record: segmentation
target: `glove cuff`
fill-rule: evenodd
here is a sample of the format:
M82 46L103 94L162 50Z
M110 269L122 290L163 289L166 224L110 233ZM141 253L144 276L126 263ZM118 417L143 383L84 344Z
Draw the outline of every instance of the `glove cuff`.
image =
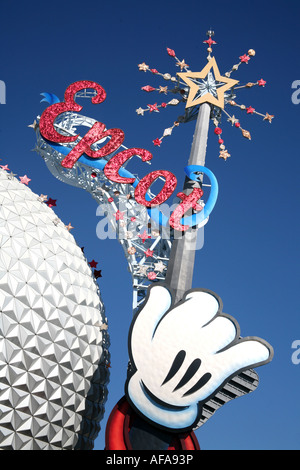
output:
M155 425L172 432L181 432L190 431L198 416L198 406L195 404L183 407L178 407L164 403L155 398L147 389L139 376L137 371L130 379L126 387L126 395L128 400L137 412Z

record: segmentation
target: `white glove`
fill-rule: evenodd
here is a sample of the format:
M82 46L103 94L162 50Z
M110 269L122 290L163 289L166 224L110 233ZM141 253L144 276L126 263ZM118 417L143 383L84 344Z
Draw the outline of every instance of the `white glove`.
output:
M129 335L129 353L132 367L129 372L125 387L127 399L135 409L147 419L165 429L178 432L190 430L201 416L201 403L205 402L233 376L244 370L270 362L273 356L273 348L262 339L254 337L239 339L240 329L236 321L228 315L222 313L222 301L215 293L202 289L188 291L183 300L171 308L172 301L170 291L162 285L154 285L149 288L147 298L141 310L134 319L131 325Z

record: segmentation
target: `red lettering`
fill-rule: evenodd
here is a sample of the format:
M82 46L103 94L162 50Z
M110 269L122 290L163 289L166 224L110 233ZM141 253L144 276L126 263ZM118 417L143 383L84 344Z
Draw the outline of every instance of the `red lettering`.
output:
M91 100L93 104L98 104L106 100L106 92L98 83L91 81L79 81L72 84L66 89L63 102L50 105L42 114L39 125L41 135L46 139L53 142L62 143L76 142L80 135L70 136L65 136L56 131L54 124L56 117L65 112L80 112L83 107L75 102L76 93L84 89L94 89L97 93ZM62 166L66 168L72 168L78 159L84 154L91 158L102 158L110 154L120 147L124 140L124 132L120 129L106 129L104 123L96 122L93 126L61 162ZM173 193L177 184L177 180L174 174L165 170L158 170L150 173L140 180L135 190L135 198L138 203L148 207L158 206L165 202ZM120 152L113 156L104 167L104 174L111 181L124 184L133 184L136 179L119 175L122 165L132 157L138 154L144 162L154 158L149 151L139 148L131 148ZM180 221L188 209L202 210L202 206L197 203L204 193L200 188L195 188L188 196L181 192L176 195L183 200L176 208L169 219L170 226L179 231L186 231L190 226L182 225ZM158 194L150 201L146 199L147 192L151 186L159 177L165 178L164 186ZM92 150L91 146L106 137L110 137L109 141L99 150Z
M104 131L105 127L104 123L96 122L92 127L80 141L69 153L66 157L62 160L61 165L66 168L72 168L75 163L84 153L92 158L101 158L111 153L120 147L124 140L125 134L121 129L111 129ZM108 143L98 150L92 150L91 145L102 139L108 136L112 136Z
M177 180L174 174L168 171L162 170L157 170L150 173L140 180L135 190L135 199L138 203L143 205L147 207L151 207L162 204L164 202L169 198L174 191L177 184ZM155 180L161 176L166 179L164 186L160 192L150 201L146 200L145 198L147 191Z
M176 208L170 216L169 221L170 226L179 231L185 231L190 227L187 225L183 225L179 222L188 209L192 208L198 211L202 210L202 206L196 202L203 196L203 191L199 188L193 188L193 191L189 195L183 194L185 193L179 192L176 196L183 200Z
M48 107L42 114L39 124L40 131L43 137L53 142L63 143L74 142L80 136L64 136L56 131L54 127L54 120L61 114L68 111L73 111L78 112L82 110L82 106L81 106L75 102L75 96L77 92L83 89L91 88L97 91L97 95L93 97L91 101L94 104L98 104L104 101L106 97L106 92L100 85L92 81L79 81L72 84L66 89L64 97L66 101L54 104Z
M129 178L120 176L118 172L123 164L132 157L136 155L140 156L143 162L151 160L153 158L152 154L148 151L144 149L138 148L130 148L132 149L127 149L118 153L111 158L105 166L104 171L105 176L110 180L118 183L131 184L135 181L135 178Z

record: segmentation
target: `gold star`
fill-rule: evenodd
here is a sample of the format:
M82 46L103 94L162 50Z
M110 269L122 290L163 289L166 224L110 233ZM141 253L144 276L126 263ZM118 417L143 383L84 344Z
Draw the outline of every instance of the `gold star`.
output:
M163 93L167 94L167 87L168 89L167 85L166 87L159 86L159 93Z
M35 131L38 127L38 124L36 120L34 120L34 122L30 125L27 126L30 127L34 129Z
M159 272L162 273L166 268L166 267L162 261L160 260L159 262L155 263L154 264L154 270Z
M42 194L38 197L38 201L43 202L47 200L48 198L48 196L43 194Z
M182 71L184 69L182 68L189 67L188 64L185 63L184 58L182 61L178 61L176 64L176 66L179 66Z
M70 222L67 226L65 226L67 229L69 231L75 227L70 226L72 225L71 224Z
M237 122L238 122L238 118L237 120L234 115L228 119L228 120L226 121L231 122L232 126Z
M266 114L263 120L268 120L271 124L273 117L274 119L274 115L271 115L267 113Z
M138 115L142 115L143 117L144 113L144 109L140 107L137 109L136 110L136 111Z
M232 156L228 153L228 151L226 150L224 150L220 152L219 158L222 158L226 161L228 157Z
M217 65L214 57L209 60L209 61L205 67L203 68L201 72L192 72L180 73L176 74L190 87L190 89L187 101L186 108L207 102L217 106L217 107L224 108L224 95L225 91L239 83L238 81L233 79L221 76ZM208 74L211 69L213 69L215 78L216 81L224 83L224 85L217 88L217 98L213 96L210 92L208 92L198 98L194 100L200 86L191 79L202 79L206 78Z
M142 71L146 72L149 68L149 66L145 64L145 62L144 62L140 64L138 64L138 66L140 71Z
M139 269L137 273L138 274L140 274L146 276L147 274L147 272L148 266L143 265L139 265L138 267Z

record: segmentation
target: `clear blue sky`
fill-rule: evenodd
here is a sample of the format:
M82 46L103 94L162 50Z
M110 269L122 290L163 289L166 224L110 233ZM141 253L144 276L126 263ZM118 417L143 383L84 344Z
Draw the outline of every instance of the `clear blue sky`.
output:
M137 65L143 61L163 72L177 73L174 61L166 54L166 47L174 49L178 58L185 60L193 71L200 71L206 63L206 49L202 43L210 26L214 30L217 43L213 50L221 73L225 73L251 47L257 54L233 76L244 83L262 78L267 81L266 88L257 87L240 91L237 102L253 106L257 111L276 115L271 125L258 116L247 115L234 109L243 127L251 132L252 140L248 141L227 122L223 122L223 135L231 157L225 162L218 158L218 140L210 129L206 164L216 175L220 188L219 199L205 230L204 248L197 252L193 286L211 289L222 297L225 312L234 316L240 324L242 336L260 336L271 343L275 351L273 363L257 369L261 383L254 393L225 405L196 434L202 449L300 449L299 420L300 416L299 385L300 366L292 363L292 341L300 340L299 269L299 124L300 106L292 103L292 82L299 79L299 23L300 7L298 1L204 2L140 1L88 2L54 0L48 4L35 1L4 3L1 8L1 79L6 83L6 104L0 107L1 161L20 176L26 174L31 178L30 187L34 192L46 194L57 201L56 214L67 224L71 222L76 243L84 247L87 258L96 260L104 276L98 281L106 308L111 339L111 378L105 417L94 449L103 449L106 420L113 407L123 394L127 363L127 333L131 319L132 290L130 277L121 247L116 240L99 240L96 235L97 205L87 192L63 184L54 178L38 155L30 150L35 147L35 134L28 126L45 108L45 103L40 103L40 92L51 92L62 98L66 87L74 81L85 79L99 82L108 93L105 103L89 108L89 115L111 127L124 129L126 147L142 147L154 152L152 169L168 169L176 174L181 189L183 170L189 155L195 123L183 124L157 148L151 142L184 111L172 108L138 117L135 110L162 98L140 91L143 85L164 85L160 79L139 71ZM141 176L149 172L149 168L132 161L130 169Z

